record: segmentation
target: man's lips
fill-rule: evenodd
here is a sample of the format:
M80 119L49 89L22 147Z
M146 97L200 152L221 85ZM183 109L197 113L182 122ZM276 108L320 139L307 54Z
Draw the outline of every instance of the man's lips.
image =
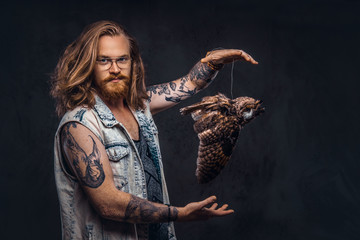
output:
M112 82L116 83L121 81L122 80L117 78L115 79L110 80L110 82Z
M120 74L119 75L115 76L117 75L113 75L106 77L108 78L105 78L103 83L105 84L108 83L117 83L121 81L128 82L129 82L130 78L124 75Z
M106 81L108 82L115 83L119 82L123 80L125 80L125 78L121 77L119 78L114 78Z

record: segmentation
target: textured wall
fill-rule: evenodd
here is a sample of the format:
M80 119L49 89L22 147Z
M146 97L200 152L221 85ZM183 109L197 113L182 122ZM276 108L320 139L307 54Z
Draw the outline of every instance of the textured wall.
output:
M167 1L79 1L27 2L13 1L0 4L1 17L1 135L0 202L2 239L60 239L60 221L53 172L52 152L53 137L59 121L54 112L54 103L48 94L49 89L48 80L58 58L66 46L73 41L87 24L103 19L115 20L124 25L138 40L146 68L148 84L163 83L184 75L207 51L217 47L240 48L248 52L259 62L258 66L236 62L234 72L234 97L247 95L264 100L267 112L247 126L241 133L232 158L219 177L207 185L198 185L194 176L198 141L193 129L191 117L179 115L179 108L194 103L203 97L221 92L230 96L230 65L224 68L210 87L187 101L154 117L159 129L166 176L172 204L178 206L214 195L222 202L227 203L236 211L233 215L205 222L175 223L178 239L335 239L358 239L360 234L359 124L359 73L360 37L358 13L360 9L360 1L263 1L181 1L174 3Z

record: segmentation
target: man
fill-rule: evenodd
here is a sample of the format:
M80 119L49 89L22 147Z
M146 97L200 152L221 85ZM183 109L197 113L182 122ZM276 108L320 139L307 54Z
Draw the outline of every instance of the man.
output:
M99 21L86 28L76 41L68 46L58 63L53 78L51 93L57 103L57 112L62 119L55 137L55 175L61 211L63 239L176 239L172 221L184 221L203 220L218 216L223 216L233 213L226 204L219 208L214 195L202 201L190 203L184 207L170 206L163 170L156 127L152 119L152 115L170 107L198 92L209 84L223 64L238 60L244 60L256 64L258 63L242 50L218 50L210 52L207 57L198 62L186 76L168 83L152 86L145 90L143 65L136 42L124 29L116 23L108 21Z

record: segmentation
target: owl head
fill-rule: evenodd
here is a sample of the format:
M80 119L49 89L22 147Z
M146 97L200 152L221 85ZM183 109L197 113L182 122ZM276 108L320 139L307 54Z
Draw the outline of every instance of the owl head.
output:
M239 97L233 100L236 111L236 114L240 120L240 125L244 125L249 122L257 116L265 111L265 107L261 107L262 100L256 100L250 97Z

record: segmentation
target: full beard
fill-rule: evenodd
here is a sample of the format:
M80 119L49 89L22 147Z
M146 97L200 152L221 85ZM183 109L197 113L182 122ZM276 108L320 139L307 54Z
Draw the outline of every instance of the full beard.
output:
M118 100L122 98L126 98L128 94L130 81L130 77L119 73L118 75L114 75L112 74L106 78L102 80L100 84L98 85L97 86L97 90L100 96L106 101L111 103L115 103ZM116 80L114 79L120 80L117 82L112 82L112 80Z

